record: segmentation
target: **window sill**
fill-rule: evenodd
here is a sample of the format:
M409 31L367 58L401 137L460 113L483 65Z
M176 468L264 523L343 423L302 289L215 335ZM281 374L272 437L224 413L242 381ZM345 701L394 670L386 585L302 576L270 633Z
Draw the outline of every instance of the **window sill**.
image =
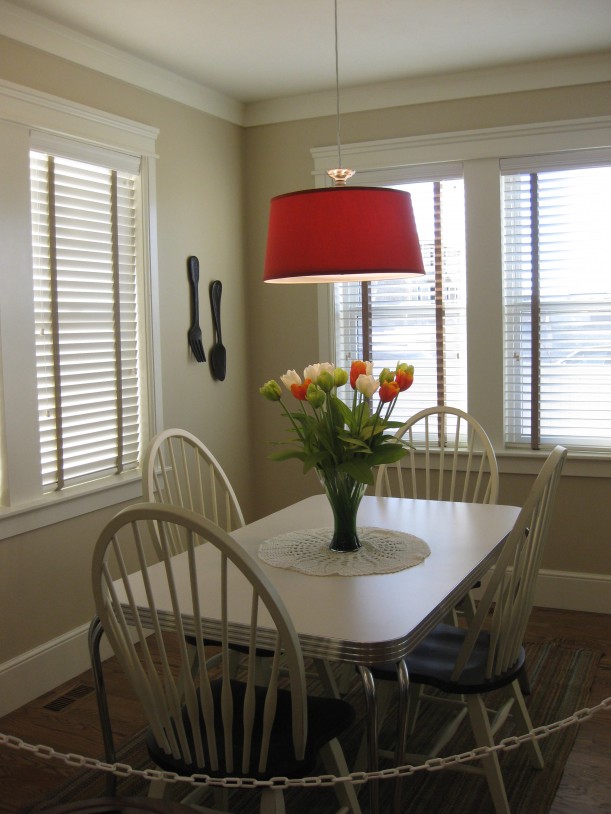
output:
M569 451L563 470L563 475L575 477L611 478L611 453L596 453L574 452ZM504 449L495 451L499 467L500 474L538 474L543 462L548 456L550 450L530 450Z
M140 498L142 494L141 475L138 470L124 475L101 479L96 482L72 487L60 493L56 492L14 507L0 507L0 540L8 538L51 525L104 508Z
M494 449L500 474L516 474L537 475L549 454L549 450L507 449ZM611 478L611 454L604 453L571 452L570 450L563 469L563 475L575 477ZM459 451L457 467L459 471L465 467L467 459L467 449ZM417 468L425 468L424 456L416 450ZM403 459L403 466L408 466L407 459Z

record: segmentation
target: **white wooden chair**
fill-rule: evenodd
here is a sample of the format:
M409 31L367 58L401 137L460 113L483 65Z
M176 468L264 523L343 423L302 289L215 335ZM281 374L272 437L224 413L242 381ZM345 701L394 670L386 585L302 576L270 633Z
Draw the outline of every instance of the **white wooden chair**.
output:
M191 510L209 519L229 532L244 525L244 517L236 495L229 480L219 462L205 444L193 434L183 429L173 428L159 432L151 441L145 453L143 467L143 497L145 501L166 503ZM313 667L326 692L339 698L335 677L329 664L322 660L316 660ZM270 654L260 648L258 655L259 683L265 683L267 670L266 659ZM183 551L184 541L178 538L170 540L173 553ZM239 668L239 655L244 649L233 645L234 663L234 674ZM169 532L178 535L179 529L170 527ZM193 645L192 636L187 640Z
M566 453L563 447L557 446L545 462L504 545L480 600L475 616L467 628L441 624L405 659L411 684L431 686L455 698L459 716L469 716L477 746L492 746L495 733L505 721L511 708L515 715L517 728L520 734L533 728L523 698L519 678L524 668L523 637L532 607L535 584L548 531L557 488ZM481 771L485 773L497 814L509 814L509 807L497 752L483 759ZM509 699L490 721L484 702L485 694L506 687ZM455 717L426 756L407 755L407 761L436 756L442 751L460 722L461 717ZM371 665L371 672L377 681L396 681L395 663L386 665ZM531 762L537 768L543 768L543 760L537 741L527 745Z
M474 417L460 409L447 406L437 406L424 409L415 414L398 429L395 436L407 443L408 453L402 461L379 467L376 479L375 495L382 496L482 503L496 503L498 498L499 480L498 465L490 439L482 426ZM471 620L475 612L475 601L471 590L457 608ZM456 622L455 612L452 621Z
M153 761L161 769L185 775L202 772L215 778L240 777L267 779L274 776L298 778L312 774L319 754L328 772L344 777L348 771L337 737L353 722L355 712L346 701L328 697L307 697L302 651L292 622L278 594L257 562L225 531L193 511L166 505L146 503L134 505L117 514L101 532L93 555L92 576L96 610L111 645L144 710L150 727L146 745ZM229 625L239 607L244 619L240 642L247 650L247 671L243 682L231 678L229 666ZM206 639L211 635L221 643L221 662L214 672L204 668L193 675L185 635L192 633L198 652L197 664L207 666ZM256 641L273 653L269 684L265 687L255 685ZM261 811L268 814L284 812L283 789L266 787L261 792ZM356 814L361 811L352 785L340 784L334 788L341 804ZM289 689L279 689L278 678L281 653L288 672ZM173 539L184 541L184 556L173 556ZM159 538L154 543L150 536L153 527Z
M165 503L189 509L209 519L229 532L244 525L244 516L233 488L218 460L201 440L186 430L172 428L160 432L149 443L143 460L143 497L145 501Z
M395 436L408 444L408 453L400 462L380 467L377 474L375 492L376 496L388 496L482 503L497 503L499 478L496 458L491 442L482 426L469 414L457 408L438 406L425 409L415 414L396 431Z

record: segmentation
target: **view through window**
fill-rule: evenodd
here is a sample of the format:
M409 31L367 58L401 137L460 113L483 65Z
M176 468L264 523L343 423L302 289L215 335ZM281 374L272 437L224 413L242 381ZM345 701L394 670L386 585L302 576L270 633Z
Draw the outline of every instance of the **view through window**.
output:
M410 193L426 272L424 277L366 283L342 283L334 285L334 298L336 337L336 364L348 368L354 359L372 360L376 374L384 367L394 368L398 362L406 362L415 366L415 379L408 398L398 400L392 419L404 420L418 410L436 404L445 404L466 409L467 399L465 237L464 204L464 187L462 177L392 185ZM351 391L346 390L340 395L349 400Z
M505 423L507 443L537 447L561 443L583 449L611 449L611 166L562 168L509 172L503 176L503 252L505 359Z

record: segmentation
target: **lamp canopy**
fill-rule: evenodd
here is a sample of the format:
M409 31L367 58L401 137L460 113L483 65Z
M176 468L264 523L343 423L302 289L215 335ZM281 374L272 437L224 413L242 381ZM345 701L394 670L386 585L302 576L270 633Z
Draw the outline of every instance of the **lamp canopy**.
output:
M271 200L264 274L264 281L272 283L318 283L377 280L416 276L425 273L409 192L381 187L337 186L332 188L307 190L280 195Z

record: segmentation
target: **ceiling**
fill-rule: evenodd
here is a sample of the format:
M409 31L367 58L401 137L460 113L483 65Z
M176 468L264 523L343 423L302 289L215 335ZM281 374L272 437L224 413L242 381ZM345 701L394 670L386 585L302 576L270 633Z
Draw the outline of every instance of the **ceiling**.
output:
M0 0L0 11L15 13L48 26L47 32L106 48L114 48L243 104L335 89L334 11L333 0ZM339 74L342 88L510 66L526 62L582 57L611 52L611 0L400 0L338 0Z

